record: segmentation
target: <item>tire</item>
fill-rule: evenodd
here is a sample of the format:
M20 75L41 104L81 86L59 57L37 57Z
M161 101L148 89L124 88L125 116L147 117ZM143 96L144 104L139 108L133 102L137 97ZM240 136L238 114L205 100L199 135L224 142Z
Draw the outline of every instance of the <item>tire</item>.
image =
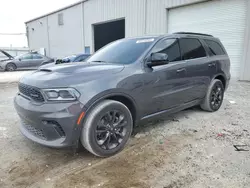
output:
M109 100L104 100L96 105L90 112L87 116L85 121L84 121L80 139L82 144L88 151L97 156L102 157L108 157L114 155L122 150L125 146L128 141L133 129L133 119L130 110L123 104L117 101Z
M16 66L14 63L8 63L6 66L5 70L8 71L15 71L17 67Z
M223 84L220 80L216 79L214 79L210 84L210 85L207 92L206 96L203 101L201 105L200 105L202 109L206 111L213 112L217 111L221 107L224 97L224 88Z

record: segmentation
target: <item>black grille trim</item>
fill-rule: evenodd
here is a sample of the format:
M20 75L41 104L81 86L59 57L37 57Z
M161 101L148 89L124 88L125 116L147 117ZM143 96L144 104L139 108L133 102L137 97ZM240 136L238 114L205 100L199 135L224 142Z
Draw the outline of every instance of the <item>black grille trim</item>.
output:
M19 92L24 95L32 99L37 102L43 102L45 101L43 96L39 89L35 87L24 84L19 83L18 88L19 88Z
M47 140L47 139L42 130L36 128L31 125L28 124L23 121L22 120L22 124L25 126L26 130L30 131L29 132L43 140Z

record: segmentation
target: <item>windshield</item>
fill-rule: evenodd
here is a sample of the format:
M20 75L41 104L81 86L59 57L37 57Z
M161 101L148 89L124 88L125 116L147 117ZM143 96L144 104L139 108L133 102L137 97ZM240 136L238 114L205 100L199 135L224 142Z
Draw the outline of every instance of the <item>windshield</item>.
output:
M129 64L135 62L143 53L154 41L154 38L144 38L139 39L130 39L120 40L112 43L101 49L88 59L88 62L103 62L121 64Z

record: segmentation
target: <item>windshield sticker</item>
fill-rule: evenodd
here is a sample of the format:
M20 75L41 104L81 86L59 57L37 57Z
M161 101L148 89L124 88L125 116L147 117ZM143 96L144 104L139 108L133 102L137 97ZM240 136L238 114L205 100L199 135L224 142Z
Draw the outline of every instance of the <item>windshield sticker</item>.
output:
M137 40L136 43L144 43L153 42L155 40L153 39L143 39L141 40Z

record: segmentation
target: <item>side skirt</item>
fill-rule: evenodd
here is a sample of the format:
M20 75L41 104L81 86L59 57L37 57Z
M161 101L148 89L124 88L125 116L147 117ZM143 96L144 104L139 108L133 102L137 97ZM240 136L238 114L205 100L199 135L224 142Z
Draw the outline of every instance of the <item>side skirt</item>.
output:
M139 124L144 123L145 123L150 120L154 120L158 119L163 118L168 115L178 112L196 105L200 104L202 100L200 99L196 99L198 100L195 100L185 103L182 105L172 108L157 112L156 113L145 116L142 118L140 120Z

